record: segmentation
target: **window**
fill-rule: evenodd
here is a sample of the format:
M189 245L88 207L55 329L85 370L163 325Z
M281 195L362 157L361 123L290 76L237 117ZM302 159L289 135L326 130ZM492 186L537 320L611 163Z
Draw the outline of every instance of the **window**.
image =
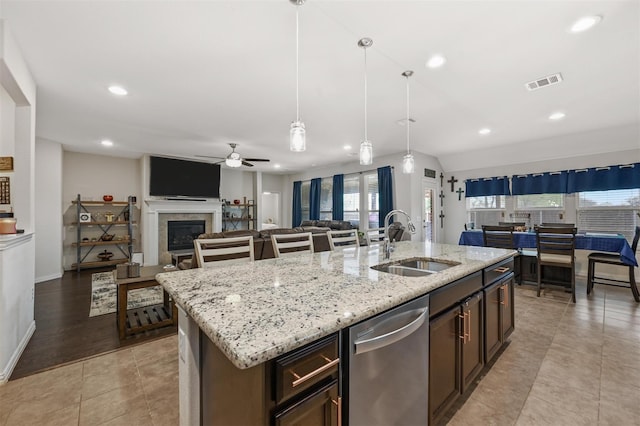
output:
M368 225L368 229L379 227L379 202L378 181L378 177L377 173L364 175L364 183L366 191L366 203L364 211Z
M319 220L332 220L332 213L333 201L332 196L333 178L322 178L321 183L321 190L320 213Z
M521 214L528 213L530 219L526 226L534 226L541 223L550 222L559 223L563 222L565 198L565 194L532 194L528 195L518 195L513 197L515 200L515 211Z
M578 193L577 212L577 226L581 231L594 232L622 233L630 242L633 238L635 227L640 225L640 189L626 189L622 190L598 191L582 192Z
M355 226L359 226L360 217L359 216L360 196L359 181L359 175L344 176L344 194L343 198L344 208L344 220L350 222Z
M301 202L302 220L309 220L310 216L310 181L303 181L301 184Z
M476 228L481 228L482 225L497 225L499 221L503 221L505 208L506 208L506 196L502 195L496 195L492 196L488 196L470 197L466 198L469 222L473 222Z

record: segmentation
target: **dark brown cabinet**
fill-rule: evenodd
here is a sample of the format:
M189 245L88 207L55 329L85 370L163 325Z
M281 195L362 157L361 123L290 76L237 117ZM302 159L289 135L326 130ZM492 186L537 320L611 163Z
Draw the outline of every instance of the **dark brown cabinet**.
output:
M484 366L483 292L478 292L430 321L429 389L429 423L434 424L466 389L478 375Z
M341 402L338 395L338 380L334 381L317 390L301 400L296 402L290 406L276 413L274 422L276 426L291 426L295 425L316 426L335 426L339 425L338 418L340 414Z
M485 357L486 363L490 361L502 346L513 331L515 327L514 294L514 277L511 273L506 275L484 289L485 317Z
M320 426L339 425L342 413L342 402L339 391L339 371L340 367L339 348L339 334L333 334L275 359L247 369L238 369L202 331L200 340L201 348L201 425L241 426L248 425L301 425Z

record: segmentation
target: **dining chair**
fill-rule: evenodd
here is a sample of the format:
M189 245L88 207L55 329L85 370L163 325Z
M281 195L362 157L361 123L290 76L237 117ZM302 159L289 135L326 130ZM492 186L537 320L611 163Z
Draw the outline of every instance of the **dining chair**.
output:
M349 230L331 230L327 232L327 237L329 242L330 250L334 250L337 243L339 248L352 247L359 247L358 229L351 229Z
M629 280L628 283L631 289L634 298L636 302L640 302L640 296L635 278L635 267L632 265L628 265L622 262L618 254L604 253L595 252L588 255L588 261L587 295L591 293L595 284L609 285L623 287L628 287L619 283L627 284L627 281L620 280L603 277L599 277L595 275L595 267L597 263L610 265L628 267ZM637 252L637 248L640 237L640 226L635 227L635 233L631 248L635 255Z
M537 255L537 296L540 296L542 284L542 266L549 266L570 269L571 273L571 290L573 303L576 303L575 290L575 237L577 230L575 227L544 227L540 226L535 228L536 235Z
M280 257L284 254L306 252L314 253L314 245L311 231L306 233L280 234L272 234L271 236L274 252L276 258Z
M494 226L482 225L484 247L494 247L499 248L516 249L513 235L514 227L513 225L507 226Z
M227 263L243 261L254 261L254 245L252 236L240 236L242 237L207 239L194 239L194 247L195 255L198 260L198 268L206 268L214 265L220 265L222 262Z
M561 223L549 222L545 222L547 223L542 223L538 226L543 227L552 227L567 228L571 228L575 227L575 224L571 223Z
M379 228L370 228L366 230L365 234L367 242L369 246L382 243L384 239L384 226Z
M498 222L498 226L509 226L518 227L522 227L526 226L526 222Z

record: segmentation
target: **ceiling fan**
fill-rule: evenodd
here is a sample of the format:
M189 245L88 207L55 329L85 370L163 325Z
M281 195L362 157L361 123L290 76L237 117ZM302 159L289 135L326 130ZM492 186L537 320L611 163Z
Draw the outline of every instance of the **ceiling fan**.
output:
M232 152L226 157L218 157L201 155L197 155L198 157L213 158L222 160L213 164L219 164L224 162L228 167L236 168L242 165L250 167L255 166L249 162L269 162L269 159L253 158L241 158L240 154L235 151L237 144L235 143L229 143L229 145L232 149Z

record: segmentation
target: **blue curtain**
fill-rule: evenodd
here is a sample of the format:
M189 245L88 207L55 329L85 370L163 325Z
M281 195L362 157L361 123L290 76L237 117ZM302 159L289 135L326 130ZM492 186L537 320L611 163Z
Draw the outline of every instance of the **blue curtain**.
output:
M384 218L393 208L393 183L392 170L390 166L386 166L377 169L378 175L379 206L379 226L384 227Z
M505 176L503 177L484 178L476 179L470 179L465 181L465 197L489 196L498 195L511 195L509 188L509 178Z
M332 200L332 220L344 220L344 174L333 175Z
M311 179L310 190L310 215L309 220L320 220L320 213L321 191L321 178L315 178Z
M624 165L596 168L592 168L581 170L571 170L568 174L568 179L567 192L572 193L586 191L599 191L640 188L640 162L628 165Z
M562 172L540 173L524 175L512 175L512 194L517 195L555 193L567 193L567 185L568 173L563 171Z
M300 181L293 182L292 215L292 227L296 227L301 225L302 220L302 213L301 190L301 186L302 182Z

